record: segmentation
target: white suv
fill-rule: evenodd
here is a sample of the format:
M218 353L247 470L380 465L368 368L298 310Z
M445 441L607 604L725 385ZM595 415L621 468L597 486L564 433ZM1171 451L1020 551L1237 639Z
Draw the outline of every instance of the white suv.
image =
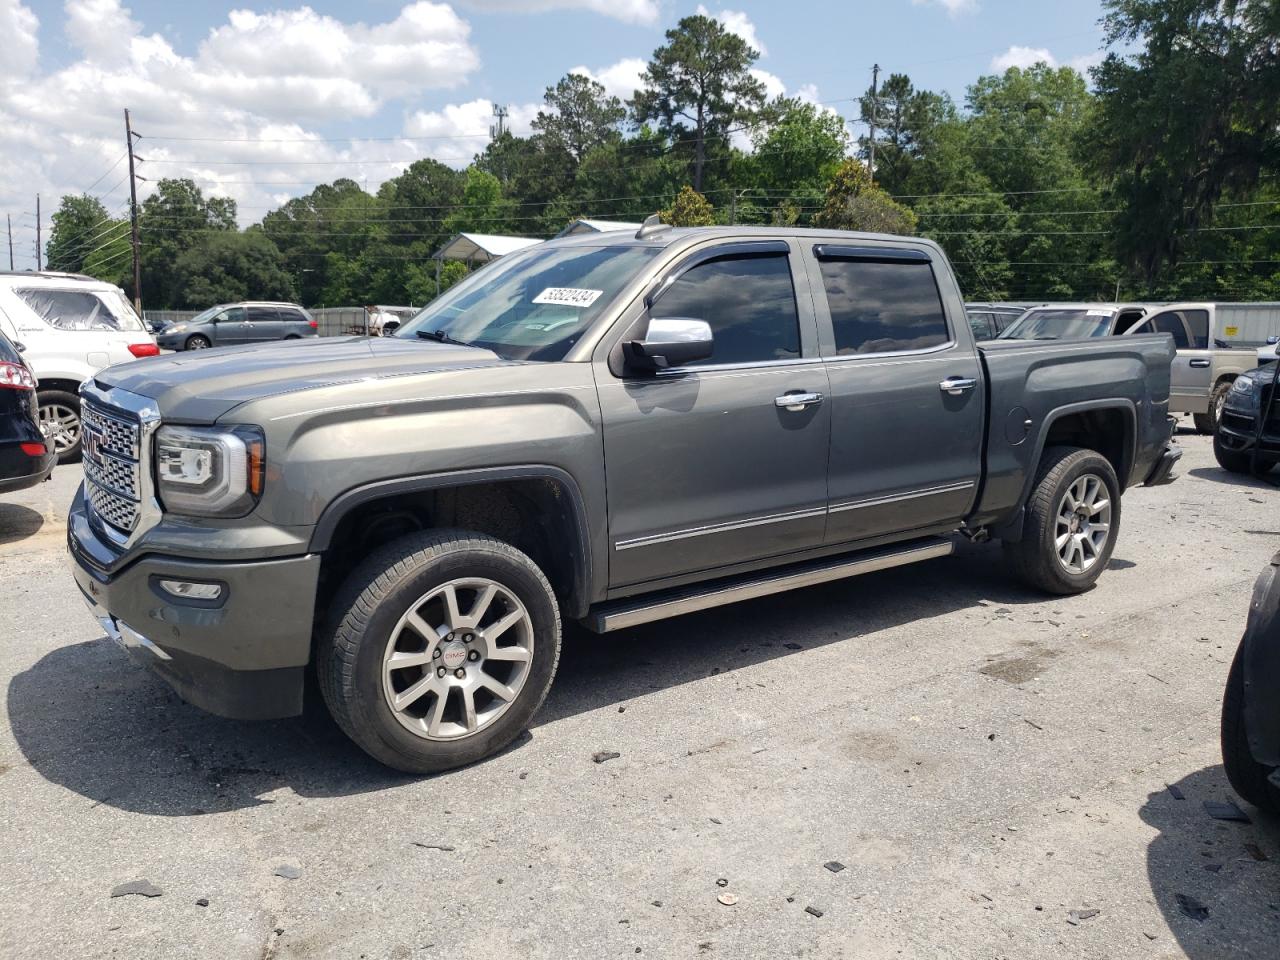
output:
M79 459L81 443L79 385L107 366L158 354L157 345L119 286L78 275L49 272L0 272L0 331L22 346L24 361L37 378L41 426L48 441L52 442L62 463Z

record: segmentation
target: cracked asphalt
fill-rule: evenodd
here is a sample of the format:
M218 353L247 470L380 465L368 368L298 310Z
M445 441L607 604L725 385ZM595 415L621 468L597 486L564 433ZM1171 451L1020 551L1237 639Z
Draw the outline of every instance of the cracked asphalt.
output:
M496 759L425 780L388 773L351 746L322 715L262 725L218 720L187 706L106 640L79 598L63 558L64 515L79 468L59 467L52 482L0 501L0 954L4 957L606 958L617 957L1275 958L1280 947L1280 824L1245 806L1252 823L1211 820L1202 804L1234 799L1219 763L1217 714L1228 665L1243 628L1253 579L1280 545L1280 490L1218 470L1207 439L1183 432L1182 478L1170 486L1127 493L1115 559L1094 592L1045 600L1008 578L998 545L966 545L953 557L598 637L571 632L552 694L529 734ZM145 879L162 895L111 897L115 887Z

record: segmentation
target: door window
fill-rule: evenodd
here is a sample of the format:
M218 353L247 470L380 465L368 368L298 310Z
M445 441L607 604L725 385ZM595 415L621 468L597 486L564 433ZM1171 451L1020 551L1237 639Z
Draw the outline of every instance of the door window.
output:
M245 321L246 310L241 307L233 307L225 311L216 318L217 322L222 323L240 323Z
M1178 312L1172 311L1156 315L1152 320L1152 324L1156 332L1172 334L1176 349L1187 349L1189 345L1186 329Z
M926 262L884 262L850 259L825 259L820 264L833 326L838 355L851 355L927 349L947 343L949 338L945 315L931 265Z
M968 312L967 317L975 340L982 341L993 339L996 332L994 328L994 315L988 313Z
M256 306L252 306L248 308L248 318L249 322L257 323L274 322L277 320L276 311L274 307Z
M800 354L799 322L792 278L786 254L729 256L700 263L683 274L661 295L650 311L651 318L689 318L703 320L711 326L714 344L713 355L701 364L751 363L799 358Z
M1209 319L1207 310L1185 310L1180 312L1191 336L1191 345L1193 349L1205 350L1209 348Z

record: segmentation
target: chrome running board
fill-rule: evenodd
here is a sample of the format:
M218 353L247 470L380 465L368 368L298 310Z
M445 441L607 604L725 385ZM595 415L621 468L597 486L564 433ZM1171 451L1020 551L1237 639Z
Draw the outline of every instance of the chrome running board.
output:
M773 570L731 580L717 580L711 585L697 585L657 594L604 603L592 609L582 624L596 633L603 633L727 604L918 562L951 554L955 548L951 539L931 538L891 547Z

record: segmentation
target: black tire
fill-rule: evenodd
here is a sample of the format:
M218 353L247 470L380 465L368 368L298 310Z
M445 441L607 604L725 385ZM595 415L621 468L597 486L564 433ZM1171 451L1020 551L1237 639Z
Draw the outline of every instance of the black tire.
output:
M1193 415L1193 422L1198 432L1205 435L1211 435L1216 434L1221 411L1232 385L1232 381L1223 381L1216 385L1210 396L1209 407L1207 413L1198 413Z
M209 339L202 335L194 335L187 338L184 344L184 350L189 350L206 349L212 346Z
M282 339L287 340L298 340L302 338L298 335L294 334L289 334L291 335L287 335Z
M1042 454L1033 489L1027 504L1022 539L1004 543L1005 552L1015 574L1029 585L1052 594L1065 595L1081 593L1091 588L1109 562L1118 534L1121 516L1121 502L1119 485L1110 462L1094 450L1072 447L1050 447ZM1072 484L1085 475L1097 476L1105 485L1111 512L1108 534L1101 550L1087 568L1078 572L1069 570L1059 558L1056 543L1058 509Z
M62 408L74 415L74 441L58 451L57 464L77 463L81 458L83 433L83 426L80 419L81 413L80 398L76 394L61 390L38 390L37 403L41 412L42 430L44 430L45 411L49 408L56 407ZM54 439L47 431L46 440Z
M1231 450L1223 444L1221 434L1215 433L1213 441L1213 451L1219 466L1227 472L1235 474L1248 475L1253 473L1251 452L1247 450ZM1259 462L1259 472L1265 472L1272 465L1265 460Z
M335 598L317 650L317 673L323 697L338 726L365 751L385 765L413 774L433 773L476 762L500 750L523 732L544 700L555 674L560 653L561 627L556 598L545 576L528 556L506 543L478 533L455 530L436 530L407 535L380 548L351 573ZM523 684L504 712L469 735L450 740L433 740L411 732L396 716L383 688L383 657L396 626L417 601L444 584L464 578L485 578L510 591L527 610L532 627L533 649ZM445 702L458 700L450 693Z
M1275 769L1256 762L1248 745L1244 715L1244 684L1241 647L1237 651L1230 669L1223 700L1221 724L1221 748L1225 772L1232 787L1242 798L1260 809L1280 815L1280 790L1267 780Z

